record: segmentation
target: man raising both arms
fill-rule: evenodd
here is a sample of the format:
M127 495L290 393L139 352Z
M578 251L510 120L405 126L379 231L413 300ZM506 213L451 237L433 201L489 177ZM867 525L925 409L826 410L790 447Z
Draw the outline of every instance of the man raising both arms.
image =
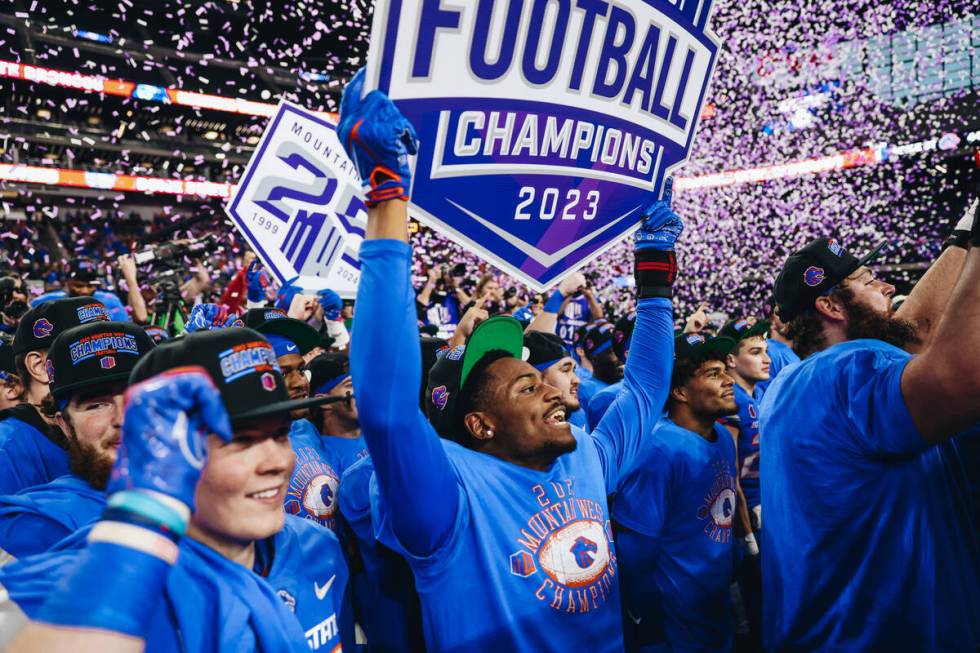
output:
M655 425L667 394L673 353L671 288L676 272L672 246L681 229L680 221L663 202L652 205L637 238L638 317L623 392L592 436L567 424L560 392L542 381L540 372L519 359L523 348L522 327L511 317L494 317L477 326L465 347L449 351L430 372L428 410L444 441L420 412L416 390L421 364L410 272L406 203L410 180L408 155L416 150L414 132L387 97L375 90L362 99L363 71L344 90L338 134L368 185L369 224L360 252L362 268L351 353L351 368L363 431L375 469L379 492L373 507L382 541L404 554L414 572L422 606L426 640L430 651L564 651L571 644L588 651L623 651L616 559L609 532L607 499L635 460L642 436Z

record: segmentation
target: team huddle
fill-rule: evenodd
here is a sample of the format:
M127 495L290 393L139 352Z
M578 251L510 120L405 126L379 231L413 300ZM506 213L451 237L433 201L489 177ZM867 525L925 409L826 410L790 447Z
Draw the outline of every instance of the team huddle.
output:
M974 651L980 646L980 332L971 325L980 304L980 228L975 203L955 226L941 254L900 306L869 265L881 248L857 257L833 239L816 239L786 259L773 289L771 315L735 317L715 332L698 313L676 330L671 287L684 268L673 250L684 224L671 208L671 184L649 202L634 238L635 313L604 318L583 277L574 273L538 302L514 309L489 280L471 298L452 286L453 273L435 271L421 290L413 287L407 210L416 133L384 93L363 93L363 71L345 89L337 132L364 181L369 210L353 326L337 293L307 294L290 283L270 302L257 264L243 271L248 301L241 312L212 304L197 305L178 336L129 322L117 296L95 292L83 266L73 270L66 294L40 297L20 318L11 344L0 348L0 646L10 651L560 651L574 645L588 651ZM420 317L449 313L454 329L420 329Z

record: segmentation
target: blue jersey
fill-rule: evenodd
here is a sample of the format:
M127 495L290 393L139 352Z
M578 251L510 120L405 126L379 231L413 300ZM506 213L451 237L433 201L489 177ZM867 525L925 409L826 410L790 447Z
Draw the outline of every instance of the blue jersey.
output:
M581 296L572 298L566 303L564 311L557 317L556 334L570 347L574 344L574 340L577 330L592 321L592 316L587 297Z
M588 425L588 421L586 413L584 409L581 407L569 414L566 419L571 425L576 426L584 430L589 430Z
M34 407L28 404L21 404L0 413L0 494L9 495L29 487L44 484L69 473L69 462L67 452L46 436L45 432L50 428L43 420Z
M379 489L372 506L373 525L382 542L405 556L414 574L422 605L426 641L431 651L566 651L571 645L588 651L621 651L623 646L617 563L609 525L607 496L618 488L621 474L632 468L644 434L656 423L668 391L673 354L671 301L661 298L641 300L623 392L592 435L572 427L578 448L557 458L546 472L525 468L439 438L417 405L421 363L410 282L411 250L404 242L370 239L361 245L362 276L358 292L358 318L352 338L351 368L364 436L368 443Z
M371 510L371 492L377 493L377 485L370 457L357 461L343 473L339 495L340 511L353 534L363 569L352 578L353 600L358 623L363 627L367 638L369 651L383 651L387 653L425 651L420 605L413 574L405 559L378 541L375 536Z
M335 470L342 476L346 469L369 455L363 436L348 438L323 434L320 438L320 445L327 452Z
M664 417L644 443L643 454L635 470L627 477L614 501L613 519L617 527L628 651L644 651L666 642L668 651L731 651L734 627L728 589L733 575L733 524L737 503L735 447L730 433L721 424L715 424L713 443Z
M18 558L46 551L62 539L99 518L106 503L105 492L92 488L85 480L69 473L46 484L25 489L13 495L0 496L0 549Z
M767 650L916 651L974 651L980 638L980 579L977 554L969 542L971 522L956 498L962 464L954 443L930 447L914 427L901 390L901 376L911 355L878 340L857 340L836 345L783 371L770 387L761 405L762 455L767 464L761 487L765 516L762 548L774 554L763 557L764 613L764 643Z
M749 508L754 508L761 504L760 477L760 454L759 405L762 395L757 385L752 396L736 383L734 389L736 404L738 408L738 414L723 418L722 422L738 429L738 459L739 481Z
M96 290L93 297L104 305L109 315L110 320L115 321L132 321L124 305L116 294L104 291ZM35 307L46 301L51 301L68 297L66 290L58 290L41 295L31 301L31 308Z
M167 577L165 595L144 637L149 653L192 653L218 651L249 651L282 652L306 650L338 651L342 640L352 644L352 627L346 602L348 575L338 541L334 535L307 522L287 515L284 529L265 542L256 542L256 563L259 567L271 558L271 568L263 569L265 578L187 536L181 540L179 557ZM76 536L73 548L64 548L12 563L0 569L0 583L27 616L32 618L63 576L69 572L86 540Z
M799 356L787 345L772 339L767 339L768 348L767 353L770 360L770 375L769 379L758 383L756 387L761 396L766 390L781 370L792 364L800 361Z
M306 419L292 421L290 432L290 441L296 457L285 500L286 512L309 520L336 532L340 531L337 519L337 492L339 488L341 473L321 444L323 438L313 424Z
M608 408L616 398L622 386L622 380L613 384L609 385L595 393L587 402L587 417L588 429L592 430L598 425Z
M583 410L585 410L588 417L588 408L592 398L601 391L610 386L608 384L591 376L587 378L581 378L578 390L578 397Z

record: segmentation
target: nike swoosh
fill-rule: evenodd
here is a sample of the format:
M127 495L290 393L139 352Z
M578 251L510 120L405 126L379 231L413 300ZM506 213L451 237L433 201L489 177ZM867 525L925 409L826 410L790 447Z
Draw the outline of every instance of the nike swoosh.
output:
M297 346L293 345L287 345L289 344L286 345L287 351L293 351L297 350Z
M315 594L318 600L323 600L329 591L337 575L333 575L321 588L315 580L314 585Z
M642 617L635 617L629 609L627 609L627 613L630 618L634 623L634 624L638 625L642 622Z
M605 226L588 234L554 253L549 255L533 247L500 227L470 211L452 200L447 200L448 202L515 247L545 267L549 267L563 258L579 247L583 246L640 209L639 205L614 220Z

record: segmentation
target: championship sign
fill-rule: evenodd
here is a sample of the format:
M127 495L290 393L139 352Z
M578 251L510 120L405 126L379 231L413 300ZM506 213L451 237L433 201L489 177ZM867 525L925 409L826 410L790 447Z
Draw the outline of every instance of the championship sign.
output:
M365 84L386 92L416 129L420 144L412 188L412 213L541 291L601 253L637 226L643 208L660 196L665 176L685 161L691 146L719 44L707 26L712 0L377 0Z
M283 101L278 107L225 210L262 262L282 283L298 275L300 287L311 292L330 287L344 297L355 297L361 267L357 255L366 225L366 209L363 202L359 175L340 143L334 125L318 115Z

